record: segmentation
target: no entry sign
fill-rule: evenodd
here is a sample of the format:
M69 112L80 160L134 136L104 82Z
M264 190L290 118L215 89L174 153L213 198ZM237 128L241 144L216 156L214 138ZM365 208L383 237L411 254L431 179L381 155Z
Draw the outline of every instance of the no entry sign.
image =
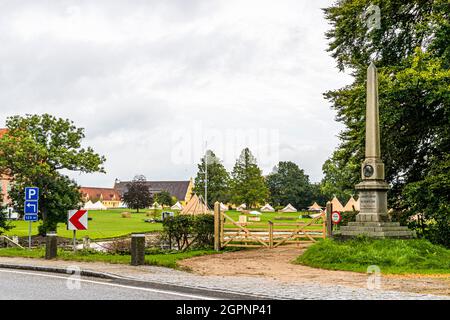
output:
M88 211L86 210L70 210L68 213L68 230L87 230L88 226Z
M331 217L332 221L334 224L338 224L342 219L342 217L340 213L341 212L336 211L333 211Z

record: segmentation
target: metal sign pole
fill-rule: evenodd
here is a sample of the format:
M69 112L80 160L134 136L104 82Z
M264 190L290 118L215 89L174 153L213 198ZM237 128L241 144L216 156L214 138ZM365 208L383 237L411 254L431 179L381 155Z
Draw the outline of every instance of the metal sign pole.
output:
M73 230L73 251L76 252L76 230Z
M31 237L32 225L32 221L29 221L29 238L28 236L29 240L29 248L31 251Z

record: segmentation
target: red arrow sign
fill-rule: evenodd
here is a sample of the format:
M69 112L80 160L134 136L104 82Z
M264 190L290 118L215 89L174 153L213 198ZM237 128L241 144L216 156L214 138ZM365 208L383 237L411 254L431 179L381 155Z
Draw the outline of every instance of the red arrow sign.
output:
M79 210L75 211L76 210L69 212L69 230L87 230L87 210ZM71 224L73 225L71 227L70 223Z

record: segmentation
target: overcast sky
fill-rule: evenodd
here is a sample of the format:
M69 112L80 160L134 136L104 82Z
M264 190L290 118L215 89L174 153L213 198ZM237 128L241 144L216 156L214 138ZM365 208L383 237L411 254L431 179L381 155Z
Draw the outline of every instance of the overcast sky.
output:
M8 116L29 113L48 113L73 120L77 126L84 127L86 135L85 143L107 158L106 167L107 174L71 175L83 186L112 186L115 178L126 180L141 172L150 180L184 180L195 176L198 162L207 144L223 161L227 169L231 169L242 147L249 146L266 175L278 161L294 161L316 182L322 178L321 166L338 144L337 134L343 127L334 120L335 114L322 94L350 83L350 76L338 72L334 61L326 51L327 43L324 33L329 27L320 8L330 6L333 1L287 0L235 0L93 1L34 1L0 1L0 128Z

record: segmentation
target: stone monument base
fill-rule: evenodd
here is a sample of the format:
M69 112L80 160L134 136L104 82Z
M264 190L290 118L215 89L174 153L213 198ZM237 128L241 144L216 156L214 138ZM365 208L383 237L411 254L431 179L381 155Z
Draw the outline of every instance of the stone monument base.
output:
M416 237L415 231L410 230L405 226L400 226L399 222L349 222L347 226L342 226L340 229L340 235L345 238L350 237L354 237L360 235L365 235L371 238L397 238L408 239Z

